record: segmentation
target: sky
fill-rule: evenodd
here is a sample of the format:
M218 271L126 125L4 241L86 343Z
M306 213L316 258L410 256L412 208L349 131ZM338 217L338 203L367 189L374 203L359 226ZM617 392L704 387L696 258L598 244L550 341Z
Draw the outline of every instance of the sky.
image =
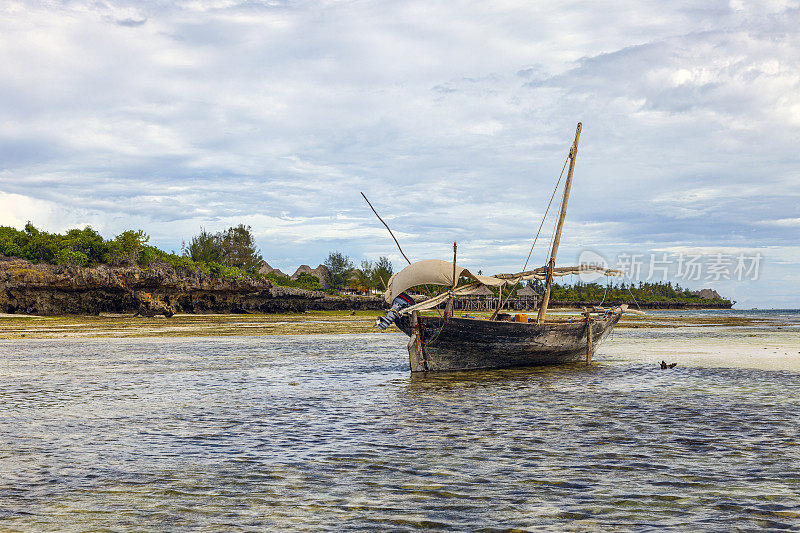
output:
M737 308L800 306L800 1L542 1L396 1L23 1L0 2L0 224L21 228L28 221L51 232L89 225L108 238L131 228L146 230L157 247L177 251L203 228L214 232L241 223L249 225L268 264L291 274L299 264L319 265L333 249L347 253L356 263L388 255L398 270L405 262L358 192L363 191L391 227L410 259L452 259L452 242L457 240L460 265L486 274L521 270L580 121L583 126L558 263L575 265L588 250L605 258L610 266L643 264L638 280L666 279L694 289L710 287L737 301ZM543 266L555 219L551 210L528 266ZM703 268L685 272L691 258Z

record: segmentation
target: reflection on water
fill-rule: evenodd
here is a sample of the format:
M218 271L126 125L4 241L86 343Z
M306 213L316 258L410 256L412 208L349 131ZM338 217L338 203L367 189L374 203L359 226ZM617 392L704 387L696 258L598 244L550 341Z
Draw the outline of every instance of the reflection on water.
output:
M413 529L421 527L462 530L527 529L578 530L697 528L716 530L771 528L795 530L800 522L800 374L795 370L767 370L740 362L724 367L693 362L685 351L678 369L663 371L654 363L691 345L725 347L701 330L682 343L679 330L617 330L591 366L485 371L429 375L409 375L403 335L138 339L49 340L0 342L0 527L25 530L144 529ZM761 333L725 341L741 354L770 345L788 354L798 336L779 339Z

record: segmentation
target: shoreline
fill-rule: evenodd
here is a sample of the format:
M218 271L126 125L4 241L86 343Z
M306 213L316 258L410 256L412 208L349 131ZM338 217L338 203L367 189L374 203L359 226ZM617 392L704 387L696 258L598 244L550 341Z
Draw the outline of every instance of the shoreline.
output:
M302 313L194 314L177 314L169 318L162 316L149 317L126 314L72 315L51 315L47 316L0 314L0 340L28 339L61 339L159 337L206 337L237 336L345 334L383 334L400 332L395 328L380 333L374 326L375 320L384 312L371 310L339 311L310 310ZM773 317L729 316L719 313L680 315L673 311L666 313L649 312L645 315L625 314L616 328L629 329L716 328L734 328L785 327L786 323ZM482 318L489 313L471 313L470 316ZM553 315L566 314L568 309L558 309Z
M198 268L177 267L169 263L151 262L146 268L130 265L99 265L92 267L62 266L45 263L33 263L19 258L0 256L0 312L38 316L97 315L104 313L133 313L149 316L160 315L220 313L242 314L249 313L293 313L314 310L344 311L359 310L379 311L388 307L381 296L351 295L275 285L272 281L261 277L226 278L214 276ZM668 299L648 301L651 295L644 295L636 305L643 309L661 310L730 309L734 303L727 300L698 298L695 302L684 299ZM549 305L553 309L566 309L595 306L604 303L608 306L622 305L618 295L601 300L575 299L563 294L561 299L552 299ZM527 307L528 301L521 302L505 299L512 306ZM491 300L481 300L480 308L491 307Z

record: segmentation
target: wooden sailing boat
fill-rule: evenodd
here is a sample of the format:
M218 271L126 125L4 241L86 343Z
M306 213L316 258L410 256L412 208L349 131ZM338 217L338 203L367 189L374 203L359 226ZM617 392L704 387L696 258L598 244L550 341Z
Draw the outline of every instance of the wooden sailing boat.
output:
M393 320L401 330L409 336L408 352L411 372L446 371L561 364L582 361L589 363L596 349L609 334L627 307L584 309L583 314L573 318L566 317L548 318L547 313L553 277L590 271L619 276L620 272L587 265L556 268L555 263L570 193L581 128L580 122L569 155L569 170L565 184L560 213L547 266L530 271L492 276L478 276L456 265L456 244L452 264L444 261L429 260L412 263L389 280L385 297L394 306L383 322L387 325ZM489 320L453 316L453 299L460 295L466 295L481 285L500 287L532 279L545 280L544 295L535 321L523 321L520 315L514 321L495 312ZM435 284L451 287L446 293L412 306L404 291L421 284ZM421 311L439 306L446 302L444 316L421 316ZM458 279L469 278L471 283L457 288Z

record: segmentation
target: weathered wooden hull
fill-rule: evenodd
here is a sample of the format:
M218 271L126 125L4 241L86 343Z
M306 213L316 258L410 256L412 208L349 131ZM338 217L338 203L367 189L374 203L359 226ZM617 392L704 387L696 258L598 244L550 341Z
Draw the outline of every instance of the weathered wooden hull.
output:
M437 317L413 317L406 315L397 321L398 328L411 337L408 344L411 372L448 371L564 364L587 360L587 354L593 354L621 317L619 312L602 319L592 319L590 343L586 321L581 317L571 322L558 322L541 324L482 320L466 318L450 318L445 321Z

